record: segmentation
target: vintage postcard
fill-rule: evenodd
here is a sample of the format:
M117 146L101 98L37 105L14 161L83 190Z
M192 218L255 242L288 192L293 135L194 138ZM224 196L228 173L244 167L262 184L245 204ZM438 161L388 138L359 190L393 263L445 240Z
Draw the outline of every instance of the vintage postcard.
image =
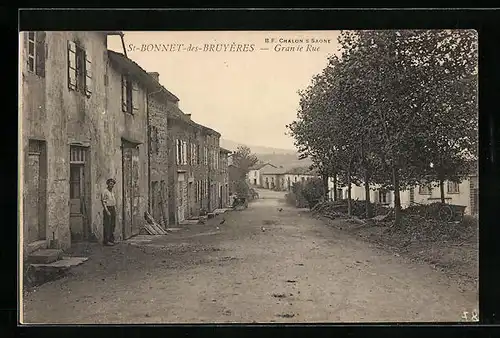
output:
M377 30L363 31L26 31L19 34L19 109L20 321L24 324L254 323L383 322L469 322L478 320L478 36L474 30Z

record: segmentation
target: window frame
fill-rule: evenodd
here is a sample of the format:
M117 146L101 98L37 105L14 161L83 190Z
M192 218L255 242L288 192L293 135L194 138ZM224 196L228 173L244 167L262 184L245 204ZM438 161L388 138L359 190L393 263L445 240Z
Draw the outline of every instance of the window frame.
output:
M429 183L425 183L427 184L420 184L419 187L418 191L419 195L432 195L432 185Z
M447 184L447 193L450 194L459 194L460 192L460 187L459 189L460 184L456 182L448 181ZM456 190L452 190L449 188L453 186L454 187L456 187Z

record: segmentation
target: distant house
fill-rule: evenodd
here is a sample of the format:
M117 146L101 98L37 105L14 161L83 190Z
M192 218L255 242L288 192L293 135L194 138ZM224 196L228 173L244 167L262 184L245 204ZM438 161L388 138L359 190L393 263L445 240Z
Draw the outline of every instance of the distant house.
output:
M271 168L267 168L260 173L261 181L261 186L267 189L280 190L284 190L285 184L285 178L286 170L281 167L279 168L273 167L269 167Z
M270 163L259 163L261 164L257 164L250 168L247 179L249 184L253 186L260 187L262 186L261 178L261 174L267 170L270 170L278 168L277 167Z
M478 211L478 178L476 174L463 179L461 183L456 183L449 181L444 181L444 190L446 203L466 206L465 214L477 215ZM414 203L423 204L428 204L441 201L440 188L435 186L436 182L418 185L409 189L400 192L401 205L403 209ZM370 188L370 201L379 204L391 207L394 207L394 191L381 189L379 185L372 185ZM359 186L352 184L351 197L353 199L365 200L365 188L362 184ZM339 198L346 199L348 191L347 187L338 187L337 192ZM333 180L329 178L329 196L332 201L334 192L333 189Z
M306 167L297 167L286 171L284 178L285 181L284 188L289 191L291 190L294 183L300 182L304 183L313 178L318 178L319 176L317 172Z
M270 189L284 191L290 191L294 183L300 182L304 183L313 178L319 177L316 172L312 171L307 168L299 168L285 169L282 167L277 168L267 168L260 173L261 179L261 186L267 189Z

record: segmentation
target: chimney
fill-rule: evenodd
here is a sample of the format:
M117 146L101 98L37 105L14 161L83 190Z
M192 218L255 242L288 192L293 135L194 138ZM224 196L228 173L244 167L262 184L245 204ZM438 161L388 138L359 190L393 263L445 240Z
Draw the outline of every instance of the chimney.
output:
M157 72L148 72L148 74L152 77L158 82L159 82L159 73Z
M191 113L187 114L185 114L190 120L191 118Z

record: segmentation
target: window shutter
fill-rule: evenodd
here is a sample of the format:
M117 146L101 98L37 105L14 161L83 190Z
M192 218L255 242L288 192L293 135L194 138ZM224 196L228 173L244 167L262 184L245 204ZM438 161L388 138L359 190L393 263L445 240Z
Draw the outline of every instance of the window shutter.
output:
M175 141L175 156L176 164L179 164L179 149L178 145L179 143L177 138Z
M132 84L132 103L133 111L135 111L139 109L139 87L137 82L133 81Z
M68 88L71 90L76 90L77 79L76 74L76 44L72 41L68 41Z
M42 78L45 77L45 65L46 55L45 32L42 31L35 34L36 40L35 66L35 73Z
M85 93L87 97L91 97L90 96L92 92L92 64L91 57L89 53L85 52Z
M127 79L125 75L122 75L121 78L122 97L122 110L123 112L127 112L128 111L127 100Z
M183 164L186 165L187 165L187 142L185 141L183 141Z

